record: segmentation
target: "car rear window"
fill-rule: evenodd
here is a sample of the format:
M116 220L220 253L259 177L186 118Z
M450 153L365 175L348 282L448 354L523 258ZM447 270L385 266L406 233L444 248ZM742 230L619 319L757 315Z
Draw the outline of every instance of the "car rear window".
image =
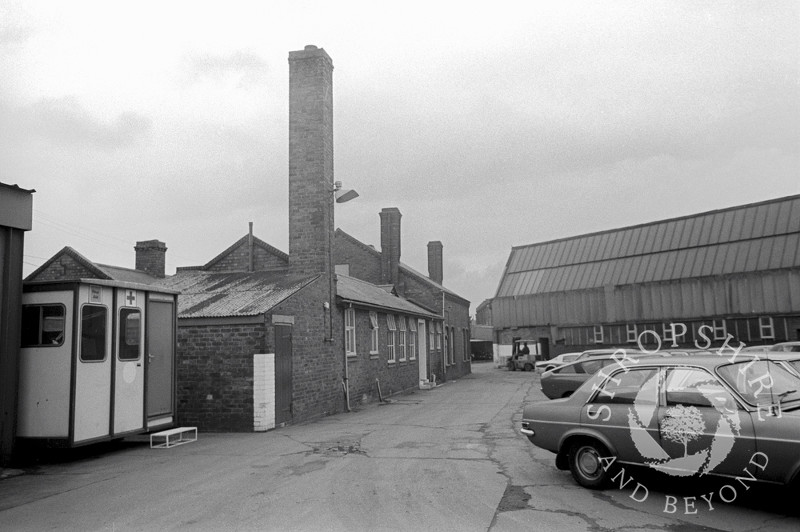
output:
M785 397L787 402L800 400L800 394L791 392L800 391L800 378L772 361L766 360L749 360L722 366L717 369L719 376L747 402L752 405L773 404Z

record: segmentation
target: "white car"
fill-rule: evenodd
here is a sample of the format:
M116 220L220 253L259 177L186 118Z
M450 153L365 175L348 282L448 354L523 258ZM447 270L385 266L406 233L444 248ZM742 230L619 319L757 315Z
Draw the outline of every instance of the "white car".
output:
M567 353L561 354L549 360L541 361L537 361L535 364L535 371L538 373L543 373L577 359L581 352L576 352L572 353Z

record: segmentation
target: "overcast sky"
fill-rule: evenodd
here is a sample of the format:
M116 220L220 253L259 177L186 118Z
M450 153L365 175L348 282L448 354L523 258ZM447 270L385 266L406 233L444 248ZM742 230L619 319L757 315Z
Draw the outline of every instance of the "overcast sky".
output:
M427 274L427 241L440 240L444 243L444 285L477 304L493 296L512 247L800 193L800 3L795 1L465 2L329 2L323 1L211 2L0 1L0 181L34 190L34 229L25 235L25 275L68 244L94 262L133 268L135 241L157 239L167 242L167 274L179 266L204 264L246 234L251 220L257 237L288 252L288 52L312 44L326 49L334 64L334 176L361 197L336 207L336 225L363 242L380 247L379 210L397 206L402 214L402 262Z

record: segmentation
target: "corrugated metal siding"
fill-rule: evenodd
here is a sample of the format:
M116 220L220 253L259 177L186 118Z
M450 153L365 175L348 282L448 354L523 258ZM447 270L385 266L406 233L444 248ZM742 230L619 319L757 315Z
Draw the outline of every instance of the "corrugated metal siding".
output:
M680 280L661 283L633 284L597 289L566 291L524 296L494 298L493 303L493 317L497 326L525 326L551 323L560 325L604 323L610 320L619 322L648 320L659 321L725 315L752 315L790 312L800 308L800 270L782 270L732 276Z
M553 291L586 289L611 284L651 282L710 275L722 275L800 266L800 195L779 200L621 229L512 249L508 269L499 287L497 296L527 295Z

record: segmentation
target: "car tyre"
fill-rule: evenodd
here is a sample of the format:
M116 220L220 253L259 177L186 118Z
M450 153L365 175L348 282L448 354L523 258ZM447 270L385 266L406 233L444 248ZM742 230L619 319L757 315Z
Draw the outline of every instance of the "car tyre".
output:
M528 363L526 363L524 367L524 370L527 371L533 371L534 368L532 364Z
M590 440L583 440L575 443L571 446L568 455L569 467L573 477L581 486L591 489L604 489L609 485L612 474L610 468L604 470L604 465L600 458L610 457L610 453L605 446L596 441Z

